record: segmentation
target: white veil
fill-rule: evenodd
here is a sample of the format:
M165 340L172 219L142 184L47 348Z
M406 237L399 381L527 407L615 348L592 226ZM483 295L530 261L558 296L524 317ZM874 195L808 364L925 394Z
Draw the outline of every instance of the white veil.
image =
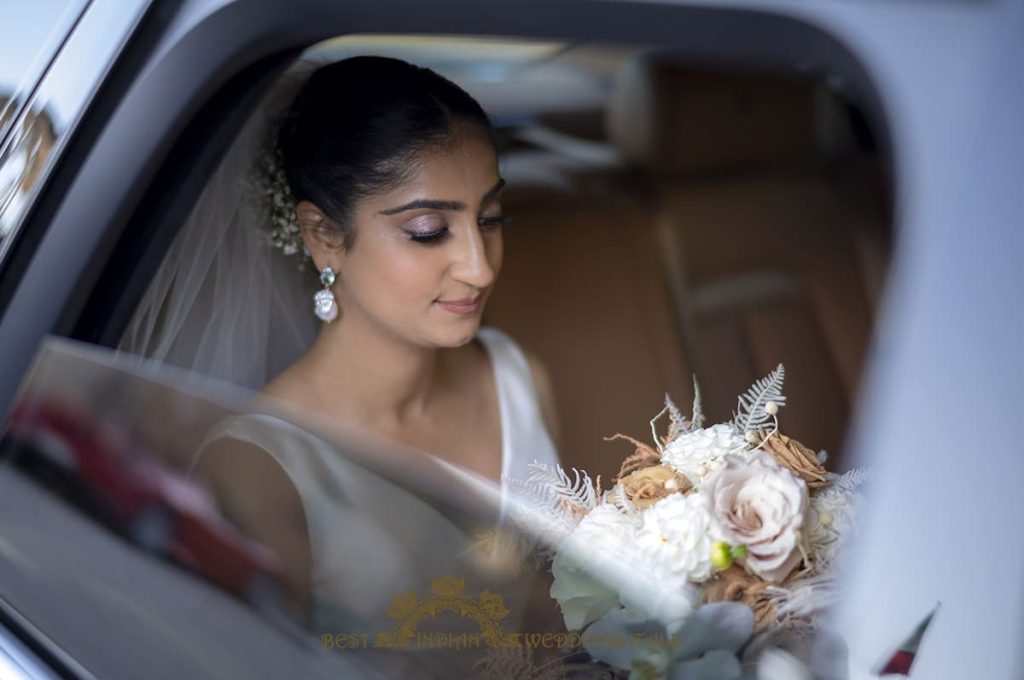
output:
M272 126L319 63L309 60L298 60L279 79L244 126L208 182L192 212L179 231L120 340L119 351L153 359L257 390L302 354L314 341L319 322L313 312L312 297L317 287L311 265L300 271L301 254L289 256L272 246L263 229L266 216L254 193L246 189L250 175Z

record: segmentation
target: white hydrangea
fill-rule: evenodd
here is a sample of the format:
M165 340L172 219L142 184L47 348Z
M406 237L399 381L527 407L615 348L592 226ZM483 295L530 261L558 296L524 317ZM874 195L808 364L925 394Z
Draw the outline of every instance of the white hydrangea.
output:
M698 588L689 581L691 575L706 578L710 573L710 546L699 533L707 526L707 512L701 507L691 519L672 503L659 511L655 510L666 498L643 513L627 514L609 504L599 505L587 515L559 547L552 565L554 580L549 594L558 602L568 629L577 630L624 607L631 617L661 623L668 632L676 632L692 612ZM668 546L662 540L662 534L670 536Z
M713 573L711 558L710 516L705 505L694 497L681 494L674 494L660 500L642 513L642 523L635 535L630 568L631 578L624 579L618 587L620 601L629 614L642 620L658 622L671 634L675 633L691 615L699 591L696 583L707 580Z
M696 495L673 494L658 501L643 512L643 523L636 536L636 543L644 560L660 578L665 580L703 582L712 576L711 552L713 541L710 534L711 517L706 504Z
M730 424L717 424L710 427L680 434L667 445L662 453L662 461L687 477L695 487L706 481L724 466L722 459L728 453L749 449L750 445L740 434L736 433Z

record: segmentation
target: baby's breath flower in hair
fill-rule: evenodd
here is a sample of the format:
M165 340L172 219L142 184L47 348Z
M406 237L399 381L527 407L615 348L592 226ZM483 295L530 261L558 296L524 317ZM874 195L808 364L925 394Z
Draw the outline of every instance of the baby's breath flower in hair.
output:
M279 123L270 126L263 145L253 168L250 180L250 187L257 199L262 218L261 226L272 245L282 250L284 254L289 256L303 254L302 266L309 255L305 248L298 225L295 199L290 190L283 168L281 154L276 141Z

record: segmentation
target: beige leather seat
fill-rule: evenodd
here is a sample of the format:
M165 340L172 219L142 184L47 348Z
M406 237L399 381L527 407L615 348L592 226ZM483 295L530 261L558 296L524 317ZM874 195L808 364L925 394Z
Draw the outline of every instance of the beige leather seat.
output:
M651 443L648 421L662 409L666 391L688 403L690 391L690 369L685 360L655 247L652 214L639 202L627 196L598 192L533 191L517 193L511 190L504 203L514 220L505 233L505 262L501 278L486 309L484 321L506 329L528 350L538 355L549 369L559 410L562 432L560 454L564 463L602 476L607 484L633 446L621 441L605 442L602 438L621 431Z
M738 393L781 361L786 365L787 406L782 412L782 429L810 446L838 454L872 327L872 296L879 286L865 278L865 234L882 233L877 214L849 201L834 177L834 157L824 154L824 117L833 113L827 96L812 83L752 75L709 74L677 66L657 55L647 55L623 68L609 114L609 135L637 169L646 174L656 207L658 243L671 288L686 352L702 386L708 414L713 421L730 418Z
M564 463L610 477L633 448L626 442L605 443L601 438L620 431L650 443L649 420L661 409L666 390L686 412L692 395L691 371L700 379L706 411L712 421L730 420L738 394L780 362L786 364L788 404L781 413L783 430L811 446L837 453L856 390L872 323L872 287L866 280L863 253L873 254L876 272L884 271L885 248L863 234L881 233L877 214L864 216L860 199L851 202L834 177L834 155L822 156L822 96L811 84L761 77L703 73L674 66L653 55L632 60L621 72L609 111L609 137L630 165L626 171L591 171L556 162L543 165L560 173L534 173L529 187L511 177L505 203L514 220L505 233L505 267L483 320L505 328L548 365L561 413Z

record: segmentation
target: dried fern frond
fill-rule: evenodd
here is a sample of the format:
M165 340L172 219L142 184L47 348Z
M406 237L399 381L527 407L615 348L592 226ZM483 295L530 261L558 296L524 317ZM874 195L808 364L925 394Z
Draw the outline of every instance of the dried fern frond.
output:
M859 487L868 481L870 475L867 468L859 467L861 468L854 468L846 472L832 480L832 487L839 492L844 493L849 493L854 491Z
M688 425L686 420L683 416L680 411L667 392L665 393L665 403L670 415L670 425L666 443L670 442L679 434L686 431Z
M842 474L827 473L828 485L818 490L813 494L813 498L828 500L838 497L854 497L860 486L867 482L870 476L867 468L860 467L852 469Z
M696 430L702 428L705 420L705 416L703 412L701 395L698 382L695 373L692 377L694 390L694 397L692 405L692 412L689 430Z
M522 532L534 538L536 547L545 551L557 545L572 532L582 517L575 509L565 506L558 498L553 498L548 486L510 477L503 477L503 483L508 492L509 521Z
M500 565L503 572L517 577L527 573L536 573L546 567L548 560L554 557L554 549L550 546L538 542L525 533L499 525L488 528L475 534L468 545L459 552L459 556L467 556L476 559L477 563L486 566L487 561Z
M670 414L670 426L668 434L663 441L665 446L681 434L695 431L702 428L706 417L703 412L701 395L696 375L692 375L694 394L691 417L687 420L667 392L665 396L666 408Z
M766 592L771 602L778 620L781 624L791 618L810 619L815 614L835 604L838 600L838 587L835 575L828 573L817 573L800 579L781 587L771 587Z
M550 470L548 465L536 461L528 465L528 479L524 481L509 477L502 477L509 492L509 517L511 522L521 530L549 546L556 546L572 531L583 517L598 504L600 495L600 478L595 484L586 472L572 468L572 477L560 466L556 465Z
M642 512L630 498L623 485L617 484L613 489L608 492L605 497L605 501L618 509L628 516L634 517L638 515Z
M765 410L765 405L770 401L780 406L784 405L785 399L781 391L784 379L784 368L781 362L773 372L754 383L745 394L738 397L738 410L734 413L733 426L738 433L743 434L753 432L769 423L771 417Z
M573 475L572 479L561 465L554 465L550 470L546 464L534 462L528 465L528 482L535 485L546 492L553 503L569 509L576 514L586 514L597 505L598 496L595 484L587 473L576 468L571 468Z

